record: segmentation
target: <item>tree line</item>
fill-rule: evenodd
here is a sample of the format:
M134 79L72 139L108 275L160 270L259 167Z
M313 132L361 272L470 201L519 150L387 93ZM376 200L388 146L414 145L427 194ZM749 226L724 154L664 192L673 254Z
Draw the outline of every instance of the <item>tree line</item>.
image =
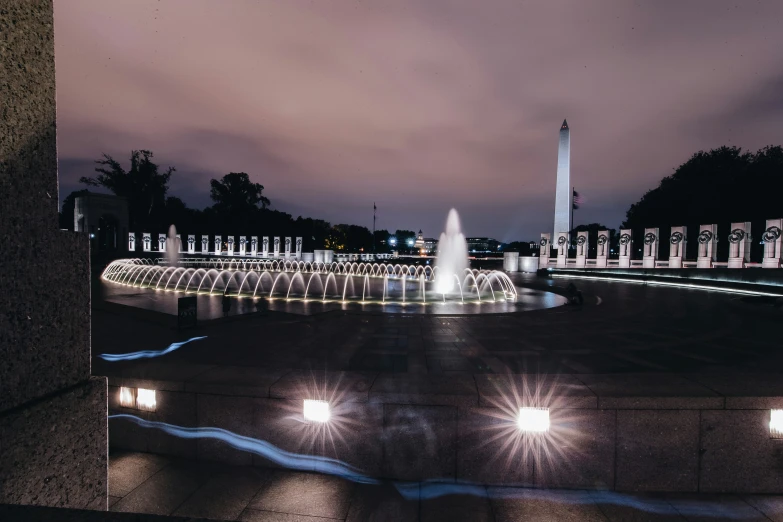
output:
M271 202L264 192L264 185L252 182L246 172L231 172L218 179L210 179L210 198L213 204L203 209L190 208L179 198L169 194L169 182L176 171L174 167L161 168L155 161L151 150L133 150L130 155L129 169L125 169L117 160L106 154L96 162L95 177L81 177L79 181L87 187L102 188L128 201L130 231L143 232L165 232L172 223L184 234L218 234L302 237L304 251L320 248L330 248L338 251L371 252L385 253L394 250L406 251L409 238L415 238L415 232L408 230L376 230L375 235L366 227L349 224L331 224L325 220L299 217L270 208ZM64 199L60 214L60 228L73 230L75 198L89 193L89 188L73 192ZM388 240L393 236L397 238L398 247L391 247Z

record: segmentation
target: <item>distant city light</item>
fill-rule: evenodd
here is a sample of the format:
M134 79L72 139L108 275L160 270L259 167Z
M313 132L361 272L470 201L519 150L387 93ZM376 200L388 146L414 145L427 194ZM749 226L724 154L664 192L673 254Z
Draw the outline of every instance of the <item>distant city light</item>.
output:
M148 411L156 411L156 391L147 389L139 388L137 391L136 404L138 409Z
M389 237L389 244L393 246L396 246L397 242L397 239L395 237L391 237L390 239Z
M330 420L330 410L328 402L320 400L312 400L304 399L303 412L305 420L324 423Z
M413 246L414 244L414 239L410 238L407 240L407 244L410 246Z
M135 405L134 388L122 387L120 389L120 394L119 398L120 406L125 407L133 408Z
M526 432L535 432L539 433L548 432L550 426L549 413L549 408L540 408L524 407L521 408L517 422L520 430Z
M771 438L778 439L783 439L783 410L779 409L771 409L770 426L770 434Z

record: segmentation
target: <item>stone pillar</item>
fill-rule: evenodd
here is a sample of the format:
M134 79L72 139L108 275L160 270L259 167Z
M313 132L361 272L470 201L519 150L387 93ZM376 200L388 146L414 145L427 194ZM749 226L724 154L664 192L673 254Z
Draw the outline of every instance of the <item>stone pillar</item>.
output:
M166 234L158 234L158 251L161 252L166 252Z
M504 260L503 269L508 272L517 272L519 269L519 252L504 252Z
M764 255L762 263L762 268L780 268L781 264L781 242L783 241L781 231L783 228L783 219L766 220L766 229L762 236L762 240L764 243Z
M714 261L716 260L717 224L711 224L707 225L701 225L698 237L698 243L697 268L712 268Z
M654 269L658 256L659 228L646 228L644 237L643 258L643 268L648 269Z
M220 235L216 235L214 241L214 251L215 255L220 255L222 252L222 239Z
M245 236L240 236L239 243L239 255L241 256L245 256L246 254L246 247L247 241Z
M324 262L325 257L324 254L325 250L314 250L314 260L313 258L314 263L319 264L325 263Z
M279 257L280 251L280 237L274 237L273 240L273 255L275 258Z
M588 240L588 231L582 231L577 233L576 246L576 266L582 268L586 267L586 263L589 245Z
M611 234L606 230L600 230L597 235L596 262L596 268L606 268L608 265L608 259L610 244L609 239Z
M296 237L295 246L296 258L298 259L302 259L302 248L303 244L302 237Z
M251 256L257 256L258 250L258 237L256 236L251 236L250 245L251 243Z
M188 253L191 254L195 254L195 248L196 240L195 235L189 233L188 238Z
M314 253L302 253L301 256L302 261L312 263L314 260Z
M621 268L630 268L633 255L633 250L632 229L621 229L619 239L619 261L618 266Z
M333 250L324 250L324 263L328 264L333 262L334 254Z
M227 255L232 256L234 255L234 236L228 236L227 239Z
M284 256L287 260L290 257L291 253L292 242L291 237L285 237L284 248Z
M266 258L267 256L268 258L269 250L269 237L265 236L262 239L262 257Z
M687 229L684 225L677 227L672 227L669 239L670 248L669 259L669 268L682 268L682 262L685 255L687 233Z
M540 267L545 269L548 265L550 256L551 246L551 234L547 233L542 233L541 238L539 242L539 247Z
M738 222L731 224L731 232L728 238L730 244L729 249L728 268L744 268L745 263L750 261L750 239L751 222Z
M558 249L556 267L567 267L567 254L569 246L569 234L566 232L557 232L556 235L556 248Z
M129 232L128 237L128 251L132 253L135 252L136 248L136 242L135 233L131 232Z
M58 229L58 194L53 9L51 0L4 0L0 9L0 79L0 193L4 255L0 257L2 288L0 295L0 459L0 504L25 504L107 510L107 383L104 377L90 377L90 269L88 236Z
M539 262L540 258L533 256L521 256L518 260L519 267L518 268L520 272L533 273L537 272L539 268Z
M175 234L175 240L176 250L179 254L183 252L182 248L182 244L181 235L179 234Z
M209 253L209 236L207 235L201 235L201 254L205 255Z

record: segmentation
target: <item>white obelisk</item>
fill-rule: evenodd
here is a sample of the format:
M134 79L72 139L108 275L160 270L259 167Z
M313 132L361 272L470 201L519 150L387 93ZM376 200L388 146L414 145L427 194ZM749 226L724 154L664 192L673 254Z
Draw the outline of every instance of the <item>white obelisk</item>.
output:
M570 233L572 226L571 218L572 214L573 196L572 188L570 178L570 131L566 120L564 120L559 133L559 142L557 172L555 209L554 222L554 237L561 232Z

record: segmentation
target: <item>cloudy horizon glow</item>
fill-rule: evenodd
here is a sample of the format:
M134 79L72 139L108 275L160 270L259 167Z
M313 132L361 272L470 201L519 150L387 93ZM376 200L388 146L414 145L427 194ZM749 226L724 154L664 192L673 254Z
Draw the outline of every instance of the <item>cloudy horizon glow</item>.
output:
M731 144L752 150L783 141L783 2L563 1L534 2L495 0L364 2L149 0L55 0L55 21L60 199L79 188L78 177L93 175L94 162L105 151L127 167L130 149L151 149L161 167L176 166L170 192L197 209L209 204L209 179L242 170L263 186L275 209L299 215L372 227L372 202L378 205L378 228L423 230L426 236L438 237L450 207L457 207L467 236L492 236L502 241L529 240L552 228L559 126L566 117L571 129L571 178L585 202L575 214L575 224L598 222L617 228L629 206L697 151Z

